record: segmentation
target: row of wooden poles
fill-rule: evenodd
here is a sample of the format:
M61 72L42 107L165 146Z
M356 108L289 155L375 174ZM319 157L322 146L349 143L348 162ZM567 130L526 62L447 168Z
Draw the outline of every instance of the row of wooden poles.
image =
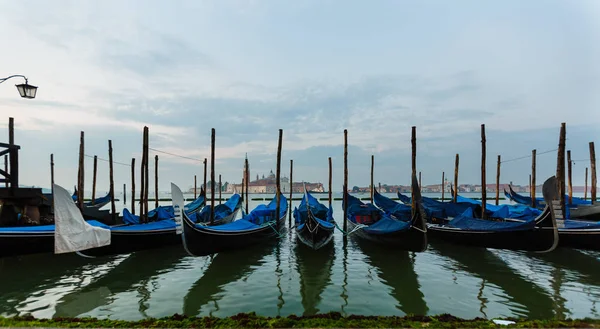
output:
M140 170L141 181L140 198L140 222L147 222L148 209L149 139L149 128L144 126L143 135L143 149ZM559 140L557 171L557 178L560 184L561 202L565 204L565 168L566 124L562 122ZM481 161L482 213L485 217L487 196L486 186L486 141L485 124L481 124L481 136L482 154ZM80 136L79 163L77 189L78 206L83 210L84 172L84 132L82 131ZM591 166L591 195L592 203L596 202L597 181L594 142L590 142L589 147ZM109 192L111 196L111 209L114 220L115 213L112 144L110 139L108 143L109 155L109 169L110 183ZM214 151L215 143L215 128L211 132L211 207L214 207L215 185ZM245 202L245 210L248 214L249 168L247 156L244 163L244 173L242 179L242 195ZM532 201L535 200L536 180L536 151L535 148L532 152L532 172L530 176L530 194ZM283 130L280 129L277 160L276 187L277 199L279 208L280 182L280 167L281 147ZM344 191L348 191L348 170L347 157L348 147L347 130L344 130ZM416 127L413 125L411 136L412 155L411 160L412 174L416 176ZM568 167L568 191L569 203L572 203L572 169L571 150L566 151ZM131 208L133 214L135 214L135 174L135 158L131 160L131 183L132 187ZM454 180L453 184L455 193L452 197L453 202L457 202L459 163L459 153L455 157ZM499 203L501 156L497 156L496 188L495 203ZM155 207L158 207L158 155L155 155ZM97 171L97 156L94 156L94 165L92 195L92 204L95 198ZM329 156L329 203L332 203L332 160ZM374 156L371 156L371 202L373 201L374 181ZM290 160L290 209L292 200L293 186L293 160ZM204 189L207 185L207 160L205 157L204 162ZM586 166L585 175L585 190L584 198L587 199L588 168ZM54 183L54 164L53 155L51 155L51 179ZM444 198L445 172L442 172L442 201ZM194 175L194 198L197 197L197 182L196 175ZM221 175L219 175L219 203L221 200ZM419 171L419 188L421 188L421 175ZM214 212L211 211L211 221L214 220ZM291 210L288 218L291 224ZM344 204L346 204L346 197L344 192ZM344 216L346 216L346 210L344 206Z
M566 216L565 199L565 168L566 130L566 123L561 123L557 161L557 166L556 177L559 184L560 201L562 206L563 218ZM486 141L485 124L481 124L481 129L481 155L482 218L486 219L486 205L487 201L486 180ZM596 204L597 181L596 172L595 149L594 142L590 142L589 147L591 167L591 202ZM536 165L536 150L532 150L532 173L530 176L530 194L532 201L532 207L535 207ZM348 144L347 139L347 130L344 130L344 204L347 204L346 193L348 185L347 148ZM412 126L411 143L412 154L411 159L412 175L416 177L416 127ZM572 203L572 168L571 151L567 150L568 176L568 193L569 203ZM452 197L452 202L457 202L458 188L459 154L456 154L455 160L454 181L454 194ZM497 161L496 186L495 205L499 204L501 156L498 154ZM371 159L371 174L370 195L371 203L373 203L374 189L374 157L372 154ZM585 193L584 199L587 199L587 189L588 169L586 166L585 175ZM442 172L442 201L444 198L445 173ZM415 209L415 198L411 198L412 202L412 208ZM421 187L421 174L419 171L419 190ZM343 207L345 219L347 216L346 207ZM344 230L346 230L347 225L344 219ZM331 168L329 178L331 183ZM330 169L331 167L331 157L330 159Z

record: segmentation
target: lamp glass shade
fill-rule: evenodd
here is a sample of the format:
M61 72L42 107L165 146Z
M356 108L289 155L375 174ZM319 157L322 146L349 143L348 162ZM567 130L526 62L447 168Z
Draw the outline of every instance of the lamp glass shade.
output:
M30 85L27 83L23 84L16 85L21 97L26 98L32 99L36 97L37 89L38 87Z

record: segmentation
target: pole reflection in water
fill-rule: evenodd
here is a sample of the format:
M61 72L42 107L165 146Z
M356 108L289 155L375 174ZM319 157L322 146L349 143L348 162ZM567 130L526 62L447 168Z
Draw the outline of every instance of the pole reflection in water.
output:
M483 279L486 283L490 283L502 289L508 296L508 302L498 301L507 305L514 314L531 318L538 318L548 319L554 316L553 312L554 304L550 296L541 288L534 283L527 280L517 273L501 259L487 249L483 248L474 248L457 246L439 242L432 242L430 245L430 251L454 260L458 263L460 269L467 272L476 277ZM486 316L484 312L482 315Z
M345 303L341 305L341 312L343 315L347 315L345 308L346 307L348 306L348 298L347 289L348 281L347 270L348 244L347 237L344 236L343 241L343 263L342 261L343 268L343 278L344 276L342 287L342 292L340 296L341 296Z
M149 306L145 303L150 299L150 291L147 287L148 283L154 278L163 273L174 270L175 266L185 255L180 246L168 248L142 251L131 254L122 262L106 274L82 289L74 291L62 298L56 306L55 317L75 317L91 311L98 307L112 304L117 294L135 289L138 293L138 304L140 313L144 315Z
M406 314L427 315L428 309L423 294L420 289L417 275L414 269L415 257L413 252L398 250L391 251L389 248L358 239L353 239L353 241L361 252L367 257L366 261L377 269L379 279L391 289L390 294L398 303L397 308Z
M297 270L300 276L300 288L301 302L304 309L303 315L313 315L319 313L319 309L317 307L321 301L321 296L326 287L331 283L332 268L335 258L335 252L334 241L317 250L314 250L301 243L297 243L295 249Z
M242 249L219 253L215 255L210 264L200 279L193 284L184 298L183 303L183 314L190 316L195 316L199 315L202 307L212 301L216 303L222 298L221 294L225 286L230 283L237 281L247 276L264 262L264 258L273 252L276 243L268 243L270 244L257 245Z

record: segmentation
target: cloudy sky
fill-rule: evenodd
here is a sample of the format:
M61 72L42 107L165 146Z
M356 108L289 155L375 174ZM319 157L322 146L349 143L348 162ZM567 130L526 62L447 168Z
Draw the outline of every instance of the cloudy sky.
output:
M150 148L199 160L210 155L210 128L217 128L216 168L225 181L240 181L244 153L248 153L252 176L274 170L278 129L284 129L282 172L289 174L289 159L294 159L294 180L327 182L327 156L334 158L334 190L341 190L343 163L343 129L349 129L349 185L368 185L370 155L375 154L375 180L382 183L407 184L410 178L410 126L417 126L418 170L423 172L423 184L439 183L442 171L453 172L455 153L461 155L460 182L480 182L480 124L487 124L488 182L494 181L497 154L507 160L529 155L534 148L540 152L557 149L560 122L567 122L567 147L573 151L575 185L583 185L585 167L589 165L588 142L599 142L600 108L600 7L599 1L382 1L181 1L0 1L0 75L23 74L39 88L36 100L20 99L14 85L18 78L0 85L0 134L7 135L8 116L16 119L16 142L21 145L21 184L49 186L49 155L54 153L57 183L69 189L76 183L79 131L85 131L85 154L108 158L108 139L113 141L115 162L130 164L132 156L140 160L143 125L150 126ZM152 151L160 157L160 190L168 190L171 180L185 189L193 185L193 174L202 175L202 163ZM527 183L531 158L502 163L502 182ZM538 180L553 174L556 166L556 151L538 156ZM130 167L118 164L114 167L116 187L130 182ZM108 189L108 164L99 162L99 190ZM91 187L92 158L86 158L86 189Z

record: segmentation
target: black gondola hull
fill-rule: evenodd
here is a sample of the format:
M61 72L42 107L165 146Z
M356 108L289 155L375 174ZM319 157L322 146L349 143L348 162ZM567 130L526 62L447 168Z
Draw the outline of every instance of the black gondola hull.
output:
M428 234L430 238L456 244L487 248L515 250L534 251L542 252L552 250L555 242L555 231L551 228L535 228L531 230L495 232L489 231L471 231L433 225L428 225Z
M336 228L327 228L319 224L314 228L312 232L306 224L300 229L296 229L296 235L299 240L305 245L315 250L319 249L328 244L332 241L334 230Z
M54 252L54 232L45 232L43 233L28 233L24 234L14 233L0 233L0 257L9 257L30 254Z
M387 245L396 249L418 252L426 250L428 242L427 237L427 231L419 229L413 225L408 230L382 234L370 234L360 229L358 229L352 233L353 236L383 245ZM348 231L351 232L356 228L357 224L350 220L347 220L348 224Z
M224 251L238 249L248 246L275 240L279 237L280 231L278 234L276 226L263 226L254 230L240 231L230 231L212 230L208 227L197 227L184 215L182 225L185 225L183 232L185 243L185 247L188 253L198 256L204 256ZM279 231L284 227L286 217L285 214L279 219Z
M559 246L562 247L600 251L600 229L559 229Z

